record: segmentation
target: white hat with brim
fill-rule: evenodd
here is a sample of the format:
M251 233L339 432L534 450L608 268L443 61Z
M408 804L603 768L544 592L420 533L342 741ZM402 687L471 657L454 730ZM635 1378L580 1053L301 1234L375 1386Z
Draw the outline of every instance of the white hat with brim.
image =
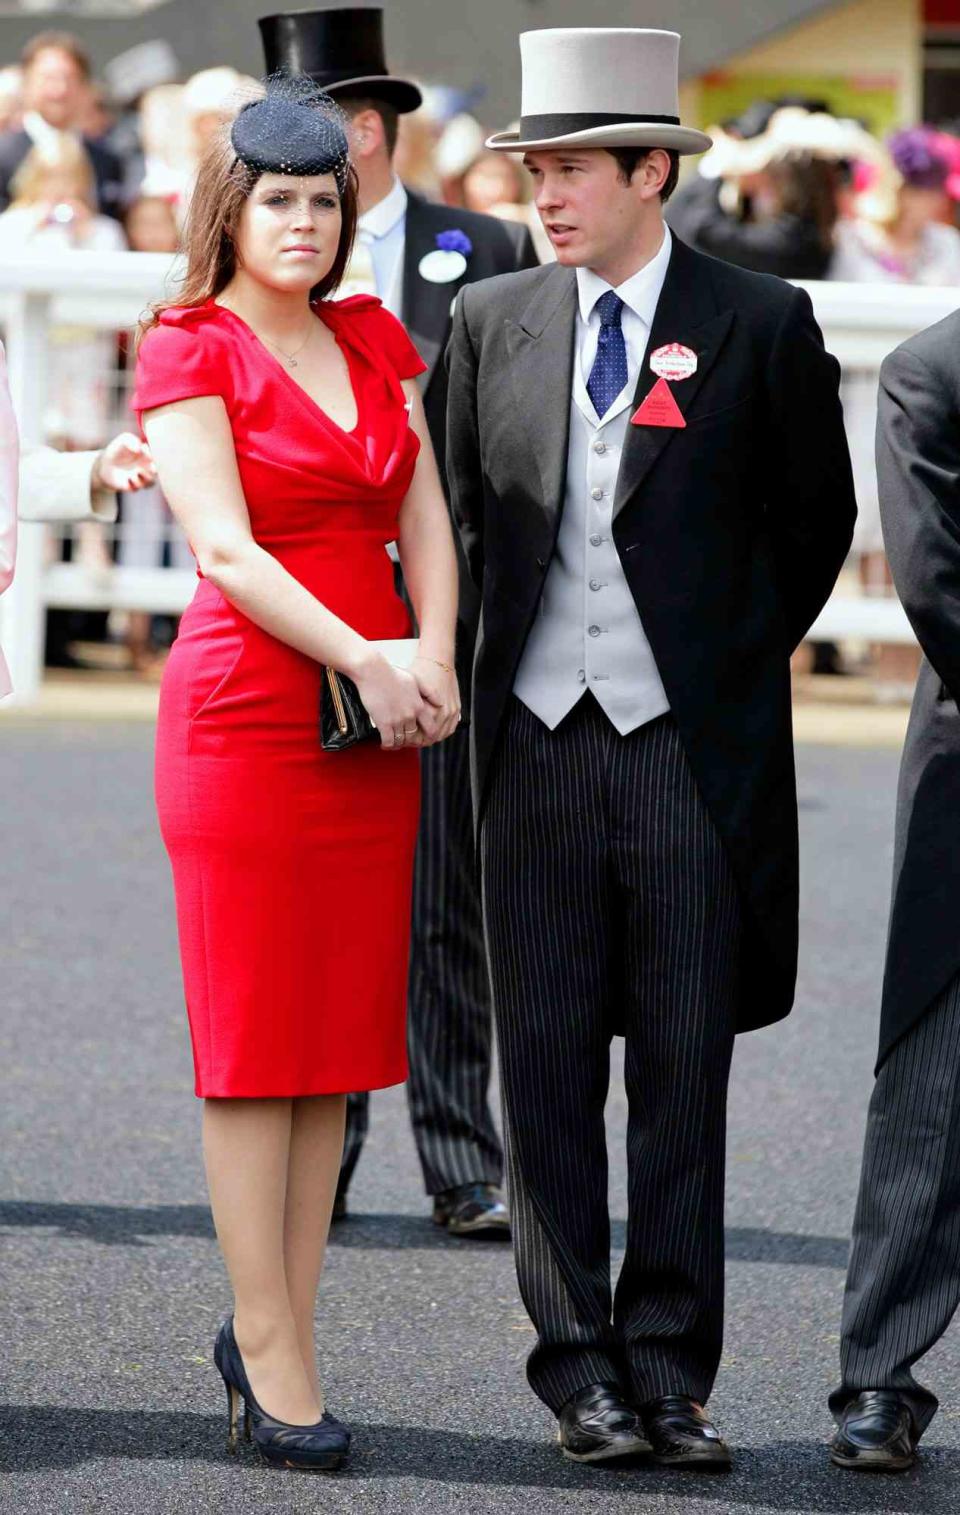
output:
M680 123L678 89L679 33L658 30L629 28L557 28L525 32L520 37L522 72L521 118L517 129L491 135L485 146L492 150L522 152L570 147L585 148L650 147L697 155L711 148L710 136Z
M801 107L785 107L775 112L763 134L744 140L729 136L719 128L714 128L715 137L713 149L698 167L704 178L736 177L761 172L775 163L799 157L808 157L835 162L849 160L882 164L888 158L885 149L858 121L821 112L807 112Z

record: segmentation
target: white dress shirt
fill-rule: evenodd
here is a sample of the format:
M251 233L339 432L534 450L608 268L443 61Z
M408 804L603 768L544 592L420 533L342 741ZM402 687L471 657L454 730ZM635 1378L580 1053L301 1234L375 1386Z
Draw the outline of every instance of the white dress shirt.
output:
M358 223L358 239L368 252L372 261L376 291L386 308L399 318L401 312L405 234L405 221L408 199L407 192L399 179L395 178L392 188L384 198L360 216Z
M665 226L663 242L654 258L615 290L622 302L621 325L626 345L629 399L633 396L670 259L672 240L669 229ZM595 305L612 286L589 268L576 268L578 290L577 361L584 384L588 381L596 355L601 321ZM612 408L621 404L622 394Z
M550 729L554 729L589 689L621 735L667 712L669 703L612 537L613 502L639 374L670 259L671 237L666 228L662 245L650 263L615 290L624 303L621 318L627 357L627 384L602 418L598 416L586 388L596 354L600 323L596 302L611 286L589 269L577 269L578 301L565 494L558 539L545 582L536 620L527 641L514 684L514 692Z

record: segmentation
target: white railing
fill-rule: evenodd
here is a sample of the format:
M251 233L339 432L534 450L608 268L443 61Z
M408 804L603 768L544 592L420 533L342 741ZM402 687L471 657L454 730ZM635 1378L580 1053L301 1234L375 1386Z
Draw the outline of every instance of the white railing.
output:
M128 253L75 253L0 261L0 322L5 332L11 389L24 444L41 442L46 385L47 327L53 321L111 330L133 327L146 304L172 289L178 264L166 256ZM115 567L106 578L77 564L43 564L44 527L22 522L15 584L0 601L0 639L10 665L19 704L35 698L42 676L43 626L47 607L137 609L176 614L185 607L196 583L192 573L174 569ZM828 347L847 369L877 371L884 356L904 339L950 313L960 302L960 290L821 283L807 284ZM830 641L854 636L869 641L908 642L914 639L898 600L837 594L831 599L810 635Z
M810 293L827 347L846 369L877 373L885 356L904 340L953 312L960 304L960 288L925 288L894 285L806 282L801 285ZM837 589L812 628L808 640L839 641L848 638L885 643L912 644L916 638L899 601L892 592L889 597L855 596Z
M77 252L0 261L0 318L5 334L9 380L23 446L42 442L47 372L47 329L54 321L116 331L133 328L145 307L170 289L178 263L166 255ZM44 565L45 526L32 523L20 523L15 583L0 601L0 640L9 664L15 692L11 702L27 703L37 695L42 677L44 621L49 604L87 609L104 607L105 585L100 577L75 564ZM168 570L114 569L109 578L109 607L182 611L192 594L193 576Z

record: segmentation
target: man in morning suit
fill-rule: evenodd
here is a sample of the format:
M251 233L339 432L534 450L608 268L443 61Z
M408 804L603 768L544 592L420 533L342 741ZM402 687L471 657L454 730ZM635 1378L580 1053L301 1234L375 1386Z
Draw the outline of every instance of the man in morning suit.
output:
M105 214L119 215L123 171L119 159L105 145L82 136L79 124L91 87L91 64L80 41L67 32L44 32L32 38L21 54L24 109L22 126L0 133L0 211L10 204L12 184L18 169L33 148L41 148L61 132L71 133L79 139L90 161L96 184L99 209Z
M562 1450L589 1462L652 1450L659 1463L724 1468L730 1453L703 1411L720 1357L723 1321L725 1092L734 1034L785 1017L793 1003L798 929L797 824L789 659L828 596L850 542L856 506L838 396L838 365L824 350L807 294L771 276L745 272L688 249L663 226L662 201L676 181L679 153L704 151L710 139L678 122L678 35L652 30L560 29L522 35L523 97L520 131L492 137L489 147L523 153L559 264L466 289L458 299L449 357L448 473L454 510L482 604L473 680L472 761L485 917L503 1081L511 1208L520 1289L538 1335L527 1369L534 1390L558 1416ZM625 1034L629 1186L626 1255L611 1299L604 1105L613 1032Z
M915 1463L917 1443L934 1415L939 1401L913 1377L913 1366L941 1337L960 1303L960 931L956 920L960 891L960 316L960 311L910 339L886 359L881 369L877 439L879 495L886 549L898 593L924 653L900 770L891 911L882 999L877 1077L870 1104L842 1319L841 1382L829 1401L838 1425L831 1448L832 1461L846 1467L899 1472Z
M488 1101L491 1062L492 1022L471 822L468 737L466 730L422 755L422 812L415 872L408 1011L410 1076L407 1086L412 1125L435 1221L456 1236L506 1236L510 1229L501 1191L503 1157ZM359 178L361 212L356 250L341 293L374 292L403 322L429 369L421 379L426 416L442 477L444 470L447 377L441 357L450 334L452 302L462 285L538 263L527 229L494 218L430 203L402 185L392 167L399 115L416 109L423 99L416 84L387 73L381 8L351 7L273 15L260 20L268 70L308 74L336 99L351 118L351 153ZM457 669L466 709L479 600L461 561ZM369 1095L350 1096L343 1165L335 1215L345 1213L347 1189L367 1132Z

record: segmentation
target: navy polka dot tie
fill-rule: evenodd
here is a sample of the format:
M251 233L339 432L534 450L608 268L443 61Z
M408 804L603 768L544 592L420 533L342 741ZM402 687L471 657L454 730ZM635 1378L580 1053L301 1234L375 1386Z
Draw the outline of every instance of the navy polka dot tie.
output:
M596 355L587 384L587 390L598 416L602 418L626 385L628 376L626 347L621 324L623 302L614 290L608 290L597 301L594 309L599 311L601 322Z

